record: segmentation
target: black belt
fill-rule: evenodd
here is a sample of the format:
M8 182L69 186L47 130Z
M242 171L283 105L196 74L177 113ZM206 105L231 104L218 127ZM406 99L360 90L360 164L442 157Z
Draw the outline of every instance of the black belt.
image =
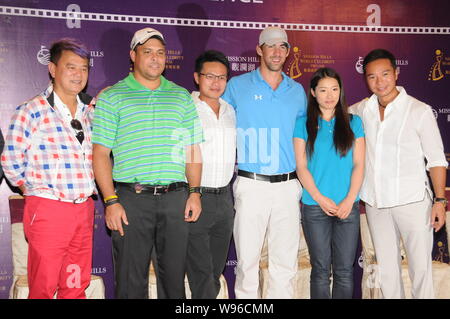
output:
M207 187L201 187L202 194L203 193L218 194L221 194L227 192L229 189L229 185L226 186L217 188Z
M133 190L138 194L144 192L148 192L154 195L159 195L164 194L168 192L174 191L181 188L187 188L187 183L183 182L176 182L166 185L154 185L134 183L130 183L116 182L116 186L121 186L129 188Z
M266 175L258 174L242 170L238 170L238 175L241 176L257 180L271 182L269 183L274 183L287 181L293 179L297 179L297 175L295 171L286 174L272 175Z

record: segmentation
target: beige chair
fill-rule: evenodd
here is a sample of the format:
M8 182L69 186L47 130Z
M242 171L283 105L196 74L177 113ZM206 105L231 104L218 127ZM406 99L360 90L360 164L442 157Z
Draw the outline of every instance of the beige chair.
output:
M21 195L13 195L9 197L9 201L11 220L12 250L13 256L13 282L10 290L9 299L27 299L29 291L28 285L27 272L28 244L25 237L22 223L24 199ZM86 299L105 299L105 287L102 278L95 275L91 275L91 280L90 284L86 290Z
M300 225L300 238L298 256L298 269L295 280L296 283L294 287L294 299L310 299L310 281L311 267L309 254L308 249L304 235L303 230ZM260 298L266 298L267 294L269 273L268 270L268 259L267 238L266 236L263 246L261 255L259 276L260 288Z
M149 299L157 299L157 286L155 270L152 262L150 266L149 278L149 282L148 291ZM221 275L220 278L220 286L221 286L220 290L216 299L229 299L227 283L223 275ZM188 280L186 276L185 277L185 294L187 299L191 299L191 293Z
M381 299L382 297L377 269L376 257L369 229L366 214L361 214L361 237L363 249L363 266L362 289L362 299ZM450 264L434 261L433 262L432 266L433 270L433 281L436 298L442 299L446 299L450 298ZM406 298L411 299L411 282L409 276L408 267L405 250L401 242L402 270L402 277ZM447 210L446 217L446 225L447 235L450 240L450 212Z

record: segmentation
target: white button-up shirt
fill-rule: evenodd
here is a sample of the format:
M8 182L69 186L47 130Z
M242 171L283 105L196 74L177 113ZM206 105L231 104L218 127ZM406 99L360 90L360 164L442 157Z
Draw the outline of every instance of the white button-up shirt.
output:
M199 99L199 92L195 91L192 94L202 126L204 135L204 142L200 144L203 162L201 184L201 186L208 187L222 187L228 185L232 178L234 172L236 160L236 118L234 109L221 98L220 101L219 118L207 103Z
M430 106L408 95L403 87L397 87L399 94L385 109L383 122L380 118L378 102L376 94L351 106L349 111L362 117L366 138L365 178L360 193L360 198L370 205L379 208L385 208L397 206L423 200L426 190L433 197L426 173L426 169L439 166L448 167L444 152L442 140L435 117Z

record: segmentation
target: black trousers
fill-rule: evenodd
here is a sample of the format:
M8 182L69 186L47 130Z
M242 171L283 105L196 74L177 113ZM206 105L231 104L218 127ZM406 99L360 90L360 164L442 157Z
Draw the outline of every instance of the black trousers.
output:
M158 266L157 270L158 298L169 298L174 299L185 298L184 278L185 274L188 231L188 224L184 220L184 211L188 194L187 188L183 188L160 195L154 195L149 192L136 193L133 189L118 185L117 193L126 212L129 225L123 224L125 235L121 237L118 231L112 231L113 255L115 278L115 288L116 298L125 299L141 299L148 298L148 284L149 268L152 250L155 247Z
M216 298L220 289L220 283L219 279L224 269L228 253L229 246L233 229L234 215L233 203L230 188L225 193L217 194L203 193L201 198L202 204L202 212L197 222L189 224L189 235L187 259L187 274L193 299L212 299Z

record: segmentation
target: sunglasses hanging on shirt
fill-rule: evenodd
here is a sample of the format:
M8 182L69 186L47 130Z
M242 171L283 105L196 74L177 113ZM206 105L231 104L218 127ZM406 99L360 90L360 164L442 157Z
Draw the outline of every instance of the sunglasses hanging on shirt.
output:
M76 119L72 119L70 123L72 128L76 130L76 137L78 140L80 144L82 144L84 139L84 134L82 126L80 121Z

